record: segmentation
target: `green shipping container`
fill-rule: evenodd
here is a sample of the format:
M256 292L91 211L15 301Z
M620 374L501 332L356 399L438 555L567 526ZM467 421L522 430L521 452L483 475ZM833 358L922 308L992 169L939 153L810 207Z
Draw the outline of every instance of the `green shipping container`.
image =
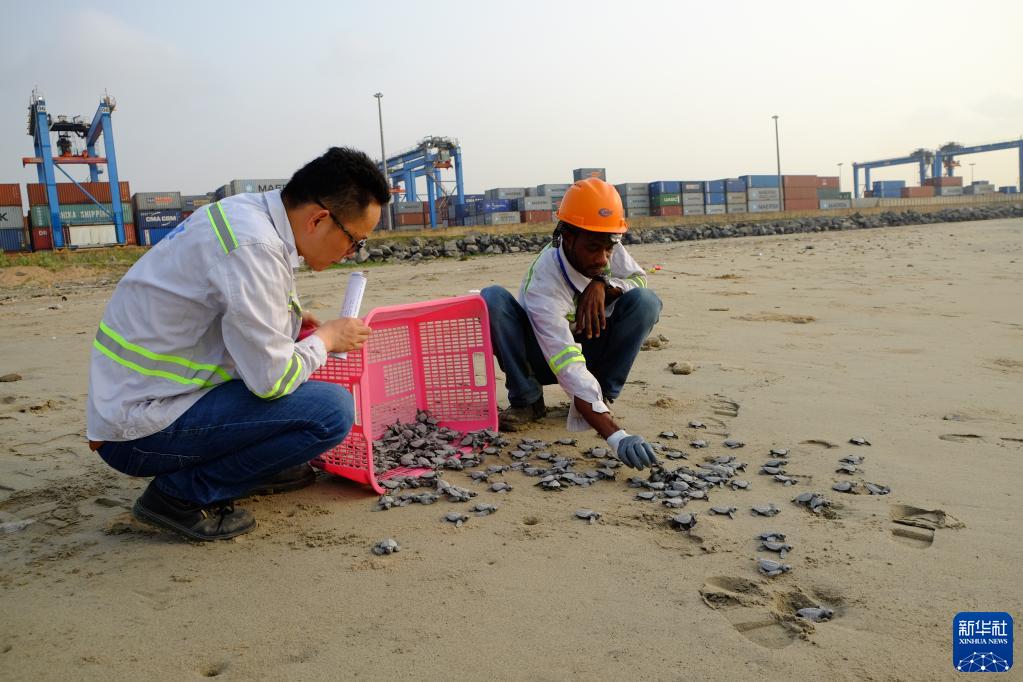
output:
M650 203L651 207L675 206L682 205L681 194L652 194L650 197Z
M851 192L843 192L833 188L817 188L817 195L818 199L851 199Z
M113 222L112 215L112 204L103 204L103 206L110 215L95 204L76 204L60 205L60 212L61 220L64 226L100 224L108 224ZM49 207L44 205L30 207L30 222L33 227L50 227L50 216ZM122 202L122 210L125 224L134 223L133 211L130 203Z

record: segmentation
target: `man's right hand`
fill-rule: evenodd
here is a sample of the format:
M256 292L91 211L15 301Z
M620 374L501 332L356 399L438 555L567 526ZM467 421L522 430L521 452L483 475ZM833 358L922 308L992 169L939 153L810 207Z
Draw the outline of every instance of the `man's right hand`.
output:
M355 318L342 318L329 321L317 328L314 334L320 337L329 353L341 353L361 349L372 333L372 329L362 321Z

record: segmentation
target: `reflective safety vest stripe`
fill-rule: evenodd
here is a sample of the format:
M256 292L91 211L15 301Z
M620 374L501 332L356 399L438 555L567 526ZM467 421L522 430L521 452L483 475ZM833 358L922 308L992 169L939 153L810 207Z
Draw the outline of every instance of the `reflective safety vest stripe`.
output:
M196 363L181 357L156 353L136 344L131 343L101 321L93 346L104 355L115 362L133 371L148 376L158 377L186 385L197 385L203 387L211 387L233 379L230 375L220 367L210 364Z
M642 288L647 288L648 285L647 280L643 275L637 273L630 276L625 279L634 283L637 287Z
M288 394L294 385L297 378L301 375L303 366L301 358L298 354L293 354L281 377L278 379L271 391L265 394L256 394L259 398L267 400L274 400Z
M558 374L563 368L572 363L579 362L586 362L581 349L577 346L569 346L564 349L552 357L549 361L549 365L554 374Z
M207 206L206 211L210 221L211 226L220 244L224 250L225 254L229 253L239 246L229 222L220 203L218 203Z

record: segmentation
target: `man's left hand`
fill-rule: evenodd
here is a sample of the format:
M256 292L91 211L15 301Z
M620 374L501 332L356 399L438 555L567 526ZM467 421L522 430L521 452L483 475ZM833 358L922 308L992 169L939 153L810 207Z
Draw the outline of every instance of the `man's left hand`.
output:
M310 327L318 327L322 325L322 323L313 313L309 312L302 312L302 322L303 326Z
M575 330L578 334L583 334L588 339L600 336L602 330L606 328L605 303L605 285L603 281L593 279L580 296L577 304Z

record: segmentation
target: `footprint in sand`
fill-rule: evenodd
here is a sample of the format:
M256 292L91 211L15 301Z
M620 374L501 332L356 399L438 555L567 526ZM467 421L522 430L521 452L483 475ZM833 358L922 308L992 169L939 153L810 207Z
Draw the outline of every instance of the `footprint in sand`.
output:
M933 544L936 530L944 528L955 529L965 528L964 524L942 510L929 510L907 505L892 505L890 509L891 518L894 526L891 530L893 539L903 544L920 549L926 549Z
M792 623L786 622L768 607L771 597L755 583L740 577L710 577L700 589L701 598L711 608L719 612L739 633L758 645L773 649L780 649L789 645L799 636L800 630Z
M725 396L719 394L715 394L714 399L711 404L712 411L716 414L720 416L730 417L734 418L738 416L740 405L735 401Z

